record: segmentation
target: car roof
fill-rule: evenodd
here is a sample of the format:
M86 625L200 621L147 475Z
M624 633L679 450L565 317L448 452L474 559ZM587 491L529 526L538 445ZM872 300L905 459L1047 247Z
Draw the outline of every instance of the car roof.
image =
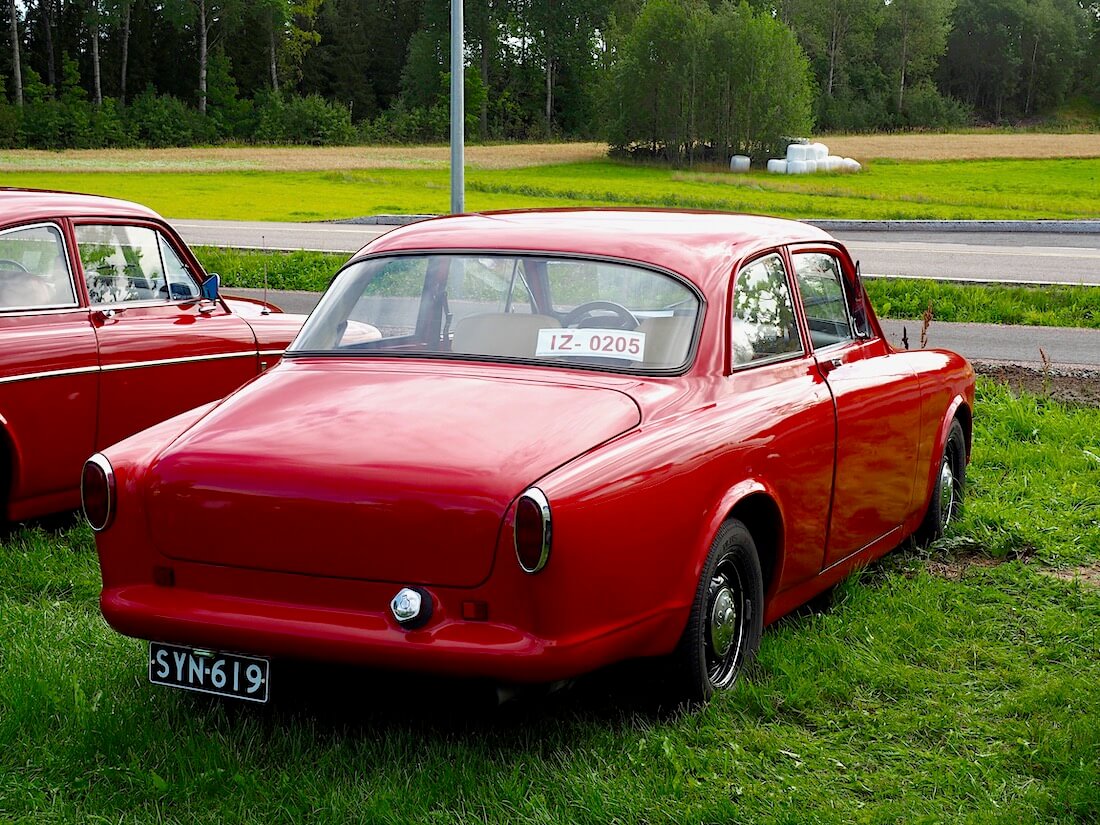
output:
M829 234L810 225L796 221L752 215L693 211L638 209L553 209L491 212L445 217L414 223L385 234L363 248L358 255L431 250L488 250L560 253L638 261L683 274L706 290L716 278L724 283L737 262L762 249L797 242L834 242Z
M123 200L100 196L66 192L2 187L0 191L0 221L7 223L15 221L22 223L62 216L118 217L161 220L160 216L152 210L139 204Z

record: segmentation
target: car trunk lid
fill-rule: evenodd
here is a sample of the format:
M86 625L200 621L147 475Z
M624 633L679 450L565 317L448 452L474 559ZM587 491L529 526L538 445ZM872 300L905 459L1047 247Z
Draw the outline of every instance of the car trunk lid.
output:
M322 576L471 587L489 576L503 516L513 498L550 470L639 424L639 410L629 395L612 389L481 375L371 370L360 364L338 369L321 363L314 367L289 365L244 388L168 449L150 471L147 490L149 528L158 550L173 559Z

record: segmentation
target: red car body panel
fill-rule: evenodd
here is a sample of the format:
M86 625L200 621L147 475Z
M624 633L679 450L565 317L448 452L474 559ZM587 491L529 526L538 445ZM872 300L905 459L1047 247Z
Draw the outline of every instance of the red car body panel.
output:
M741 216L633 211L555 211L458 217L425 222L384 235L361 252L361 257L426 250L528 251L631 260L681 274L697 286L706 303L694 357L680 375L633 375L532 364L421 358L293 356L214 408L175 419L106 450L118 487L114 524L96 536L104 579L101 608L113 628L138 637L205 648L529 681L565 678L623 658L669 653L681 636L708 549L722 521L737 516L754 532L764 568L767 621L771 622L895 545L919 526L932 493L949 425L957 416L969 433L974 373L962 357L943 351L895 352L869 314L869 337L744 369L731 365L730 315L735 274L758 255L796 245L833 250L854 285L859 286L848 254L821 231L792 222ZM517 565L513 536L517 498L536 483L553 509L553 551L546 568L530 576ZM435 609L426 627L399 628L387 606L400 585L424 587ZM806 317L798 311L800 334L808 337Z
M55 226L64 240L67 267L76 295L75 306L0 311L0 521L17 520L79 506L79 471L88 454L185 410L222 397L275 362L300 328L303 317L275 312L262 316L263 304L240 299L225 299L200 309L199 301L143 302L135 305L115 304L106 312L92 305L87 291L74 226L87 223L143 227L157 231L200 283L207 275L177 233L154 212L139 205L109 198L54 192L0 189L0 241L6 231L37 225Z

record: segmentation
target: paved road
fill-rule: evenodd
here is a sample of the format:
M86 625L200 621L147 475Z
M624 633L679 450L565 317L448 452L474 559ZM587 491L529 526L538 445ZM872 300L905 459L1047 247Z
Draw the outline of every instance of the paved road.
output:
M983 324L966 324L933 322L929 330L929 346L954 350L975 361L1041 365L1040 346L1055 366L1100 369L1100 330L1041 327L1017 327ZM268 299L288 312L309 313L316 304L321 294L312 292L270 290ZM920 346L921 321L904 321L884 320L882 324L889 339L900 347L904 330L912 349ZM227 294L263 298L263 290L241 289L226 289Z
M866 274L893 277L929 277L941 279L988 280L1009 282L1086 283L1100 285L1100 234L1014 233L967 233L843 231L833 233L846 243ZM202 220L173 220L174 224L189 244L289 250L304 249L350 254L393 227L310 223L254 223Z

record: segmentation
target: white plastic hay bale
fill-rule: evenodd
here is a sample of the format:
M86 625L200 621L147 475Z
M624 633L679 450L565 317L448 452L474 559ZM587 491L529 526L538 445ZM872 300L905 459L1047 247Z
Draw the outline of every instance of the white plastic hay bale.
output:
M805 160L806 167L805 172L809 174L817 173L819 167L817 161L811 159L806 161Z
M826 160L826 169L830 172L842 171L844 160L841 156L829 155Z
M801 144L790 144L787 148L786 159L789 163L793 161L798 162L804 162L808 156L808 146Z
M829 156L828 147L821 143L814 143L810 145L811 155L807 158L808 160L823 161Z
M785 159L769 159L767 163L767 171L770 173L787 174L788 161Z
M843 159L844 165L844 171L855 173L861 171L861 164L853 159L848 157Z
M745 172L749 171L751 165L751 161L750 157L742 155L735 155L731 157L730 166L730 170L733 172Z
M788 160L786 164L786 170L788 174L805 174L807 170L807 162L804 160Z

